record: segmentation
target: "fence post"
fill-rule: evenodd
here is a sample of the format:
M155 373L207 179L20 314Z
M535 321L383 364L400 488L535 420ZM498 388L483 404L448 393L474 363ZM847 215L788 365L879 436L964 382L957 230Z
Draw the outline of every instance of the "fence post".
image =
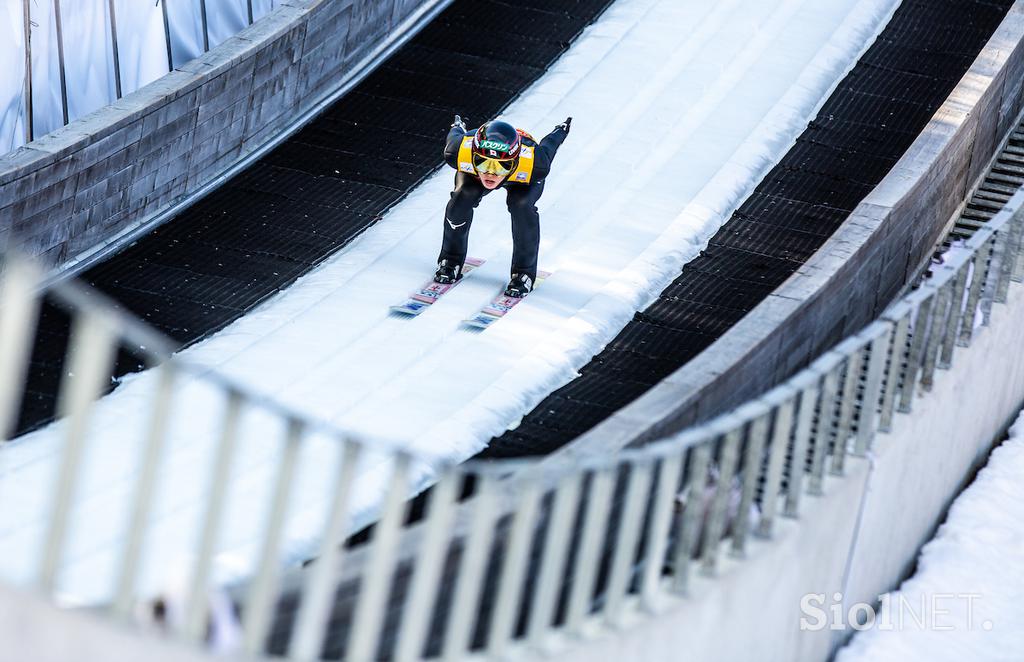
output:
M3 262L2 284L0 288L0 301L4 302L0 310L0 449L14 431L22 398L26 372L30 361L34 333L37 323L39 300L35 293L41 275L31 263L8 254Z
M756 416L750 424L748 434L743 462L741 480L742 484L740 501L732 529L731 554L735 557L742 557L745 551L747 537L750 527L750 512L754 499L754 495L761 473L770 412L769 410Z
M642 460L631 465L626 498L619 520L618 534L614 543L610 574L607 586L604 613L606 620L609 624L616 625L620 623L624 601L630 585L631 571L634 565L645 508L649 500L653 468L651 460Z
M122 87L120 66L119 59L119 51L117 33L117 25L114 0L108 0L112 45L116 98L118 99L122 98Z
M673 591L678 594L686 595L689 587L689 575L692 557L699 537L700 523L704 515L703 509L704 493L707 483L707 475L710 462L712 441L709 440L689 449L690 465L687 478L686 495L686 504L677 520L677 541L673 564Z
M804 477L806 473L807 457L814 413L815 403L819 394L819 379L813 373L809 373L812 377L809 382L800 392L800 400L795 432L793 453L790 466L784 513L785 517L796 518L799 513L799 506L801 501Z
M395 570L393 563L409 490L409 473L411 458L407 453L399 453L393 458L394 466L380 519L375 524L368 550L368 566L361 578L358 596L355 603L349 641L345 653L346 659L361 661L375 659L381 627L384 620L384 609Z
M170 30L170 26L167 8L167 3L170 0L159 0L161 7L167 54L168 66L168 72L173 71L174 67L172 43Z
M994 298L995 302L1005 303L1007 299L1009 284L1017 269L1018 254L1021 237L1021 224L1024 217L1024 210L1019 208L1013 212L1010 220L1005 226L1005 238L1000 257L999 277Z
M907 349L907 342L909 334L910 312L909 310L898 319L892 338L891 348L889 352L889 362L882 399L882 405L878 429L887 432L891 430L892 420L895 408L895 398L899 388L899 375L904 366L904 360Z
M826 457L829 453L829 442L832 435L832 426L835 418L836 398L841 363L828 369L824 377L821 393L818 420L813 433L813 453L812 466L808 490L810 494L819 496L823 494Z
M761 516L755 533L758 537L767 539L771 537L778 508L778 499L781 488L782 473L785 456L788 450L791 437L795 399L795 393L787 391L777 409L771 433L769 437L768 466L765 473L765 480L761 503Z
M23 0L24 57L25 65L24 94L24 101L26 113L26 143L32 142L34 138L34 130L32 94L32 68L31 33L30 0Z
M576 558L566 617L566 626L569 631L578 631L589 611L598 569L600 562L601 545L609 520L609 515L615 483L614 468L602 468L594 471L591 476L590 487L586 497L580 535L579 551Z
M939 285L928 330L928 336L924 353L920 383L923 391L930 392L934 383L934 375L938 360L938 354L941 340L945 333L946 326L949 320L953 283L951 280Z
M914 319L911 343L908 355L904 379L901 385L898 411L902 413L910 413L917 375L922 363L932 306L935 295L933 291L928 296L918 303L917 313Z
M339 568L344 549L343 540L348 520L348 505L362 446L347 439L339 456L339 463L333 497L324 532L315 564L308 574L302 593L302 598L289 650L289 657L303 660L316 658L321 650L335 588L334 579Z
M498 594L495 606L491 616L487 645L487 653L495 659L503 656L514 633L515 621L523 594L523 584L530 548L533 543L540 497L540 488L535 479L528 478L517 498L517 506L513 515L512 523L498 580Z
M452 662L462 659L471 647L474 623L479 612L478 606L489 554L493 542L496 510L495 505L495 477L482 473L478 478L478 486L474 501L472 518L459 561L458 569L454 577L455 585L450 612L442 646L442 657Z
M201 22L203 38L203 53L208 52L210 47L209 42L208 16L207 11L206 0L200 0L200 4Z
M453 510L461 475L449 469L431 490L427 506L428 510L425 525L425 538L417 556L405 609L399 625L394 659L401 662L421 659L428 628L432 619L442 571L447 554Z
M969 261L971 265L971 272L966 305L961 323L957 344L962 347L968 347L972 338L975 319L979 308L982 286L985 280L992 251L992 242L985 240Z
M209 479L209 495L199 541L195 567L192 574L188 596L185 603L184 625L186 638L195 641L201 640L205 632L208 606L206 597L214 550L218 537L237 439L242 403L242 395L233 389L227 393L227 400L216 455Z
M831 473L835 475L843 475L845 470L845 463L850 437L852 433L853 410L856 399L856 393L862 370L866 346L861 346L849 353L846 359L846 367L842 390L840 394L839 415L831 469Z
M892 323L886 323L882 332L871 342L871 352L868 364L864 392L859 415L854 451L854 455L863 456L870 450L873 436L877 428L881 385L893 328Z
M304 428L304 424L297 418L288 421L284 451L270 505L270 511L260 550L259 562L244 606L243 631L244 650L251 654L262 654L271 622L273 605L277 592L277 578L281 541L284 532L291 488Z
M991 257L989 268L985 273L985 278L981 285L981 294L980 307L982 314L982 326L988 326L990 322L991 309L997 294L1006 243L1005 230L993 233L989 240L991 247L989 253Z
M679 479L682 466L682 458L672 454L661 459L657 480L657 490L655 495L649 528L647 552L644 559L641 586L642 604L647 611L653 613L656 609L665 557L673 512L673 508L679 488Z
M54 590L65 539L68 532L73 498L76 490L93 402L109 382L109 373L114 357L115 340L112 322L92 313L82 313L75 321L68 357L67 372L61 387L59 415L66 418L66 439L54 492L53 506L40 565L39 584L44 593L49 594Z
M66 79L65 57L60 0L53 0L54 8L54 14L58 55L58 61L61 96L63 124L67 125L69 121L68 99Z
M157 479L157 473L165 444L176 370L172 362L168 361L156 368L158 385L153 398L153 409L146 436L145 449L138 477L136 481L132 512L129 520L113 608L114 613L122 618L128 616L132 607L136 575Z
M964 309L967 277L970 264L967 260L957 269L952 291L952 297L948 319L943 331L938 365L939 369L949 369L952 364L952 359L956 343L956 336L962 322L962 317L966 316Z
M564 567L568 552L568 544L573 517L576 512L580 494L581 473L572 472L561 479L556 490L551 507L538 574L537 589L533 596L527 627L527 638L531 645L537 647L541 646L552 623L556 601L561 587Z
M719 459L719 472L717 485L711 506L707 524L704 529L702 556L702 571L707 577L716 575L722 539L728 513L728 505L731 495L733 477L735 473L743 427L737 426L726 433ZM701 504L704 499L698 498L696 504Z

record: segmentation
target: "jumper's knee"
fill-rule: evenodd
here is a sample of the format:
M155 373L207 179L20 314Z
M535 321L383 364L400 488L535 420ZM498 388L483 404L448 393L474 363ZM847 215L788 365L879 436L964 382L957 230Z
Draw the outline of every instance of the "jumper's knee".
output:
M450 204L465 209L475 209L481 201L481 197L475 193L461 187L457 187L451 194L451 200Z
M507 206L510 213L514 215L518 215L531 216L537 214L537 208L533 201L528 198L522 197L524 198L511 198L507 200Z

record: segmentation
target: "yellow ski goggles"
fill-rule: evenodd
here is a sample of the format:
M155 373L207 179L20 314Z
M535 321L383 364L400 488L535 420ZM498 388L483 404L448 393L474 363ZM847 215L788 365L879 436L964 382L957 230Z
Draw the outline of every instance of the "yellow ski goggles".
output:
M473 165L478 174L485 174L497 176L506 176L512 172L515 167L516 161L514 158L510 159L500 159L488 158L474 154L473 157Z

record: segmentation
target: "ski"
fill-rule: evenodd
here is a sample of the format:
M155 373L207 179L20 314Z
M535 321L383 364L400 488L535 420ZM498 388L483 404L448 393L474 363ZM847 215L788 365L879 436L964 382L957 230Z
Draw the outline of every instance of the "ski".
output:
M503 294L498 295L488 304L479 311L472 317L464 320L463 324L469 327L479 329L485 329L503 317L513 308L527 297L510 297ZM538 287L546 278L550 276L550 272L538 271L534 289Z
M404 303L391 306L390 310L395 313L408 316L416 316L428 308L465 278L472 271L483 264L486 260L475 258L467 258L463 266L462 278L451 284L442 284L429 280L419 289L410 295Z

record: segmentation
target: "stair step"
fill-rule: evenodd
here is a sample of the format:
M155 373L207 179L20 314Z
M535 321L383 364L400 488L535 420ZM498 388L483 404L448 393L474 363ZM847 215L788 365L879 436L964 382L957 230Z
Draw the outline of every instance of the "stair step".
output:
M997 162L1004 162L1012 165L1017 164L1024 164L1024 153L1009 152L1004 150L997 158Z
M987 176L984 183L983 183L978 191L994 195L1006 196L1008 201L1017 191L1018 187L1009 187L996 181L988 181Z
M975 193L975 197L980 198L999 203L1003 205L1013 196L1004 192L986 190L983 188L979 188Z
M1019 177L1024 180L1024 167L1022 167L997 161L993 166L992 171L995 172L1004 173Z
M990 173L986 178L985 185L988 187L1014 194L1024 182L1024 177L1017 177L1010 175L995 173Z
M965 209L961 215L961 219L966 219L977 220L980 222L984 222L990 220L994 215L993 213L969 209Z
M984 227L985 223L984 221L962 217L956 222L956 227L964 228L968 229L972 232Z
M994 213L1000 211L1005 205L1005 201L995 201L983 198L976 194L970 199L969 206L978 208L990 211Z

